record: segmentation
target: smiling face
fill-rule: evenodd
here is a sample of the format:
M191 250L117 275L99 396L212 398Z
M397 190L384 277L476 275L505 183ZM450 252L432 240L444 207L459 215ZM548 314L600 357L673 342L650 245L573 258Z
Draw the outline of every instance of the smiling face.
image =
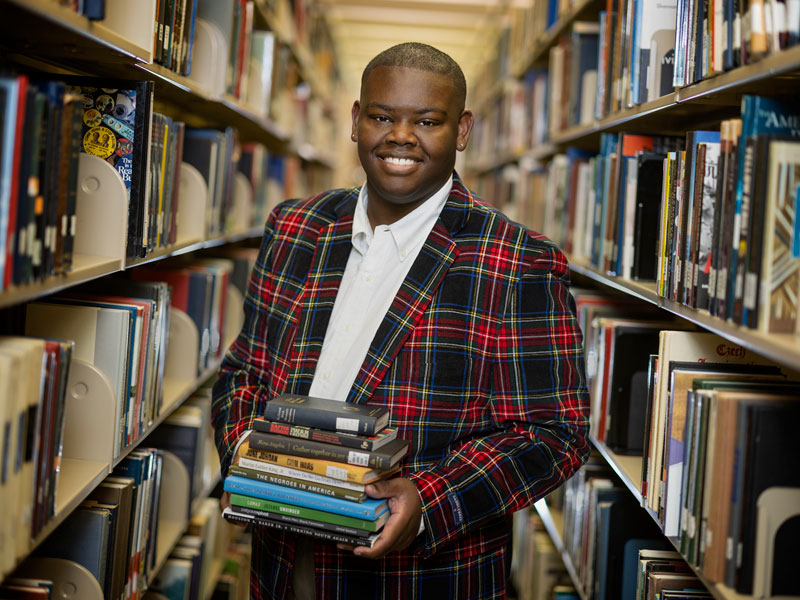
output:
M427 71L403 67L378 67L372 70L362 85L360 101L354 103L352 111L353 139L357 141L359 159L367 175L368 211L373 226L393 222L412 211L441 187L452 174L457 149L464 150L474 121L471 112L463 110L452 83L446 76Z

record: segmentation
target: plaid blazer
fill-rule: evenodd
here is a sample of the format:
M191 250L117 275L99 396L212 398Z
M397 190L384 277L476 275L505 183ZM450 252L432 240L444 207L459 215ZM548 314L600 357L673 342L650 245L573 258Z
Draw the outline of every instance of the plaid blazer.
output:
M327 543L314 544L317 598L477 599L504 598L509 566L511 513L532 503L572 476L587 456L588 395L584 375L582 340L568 288L568 263L552 242L514 223L467 191L456 175L450 196L376 334L346 401L386 406L391 412L390 423L412 444L401 474L414 480L420 492L425 530L409 548L377 561L355 557ZM331 190L308 199L284 202L270 214L245 301L245 325L225 357L213 394L212 417L224 475L238 441L268 400L283 392L308 393L337 292L351 248L352 219L359 189ZM292 537L260 529L254 532L251 598L287 598L295 546Z

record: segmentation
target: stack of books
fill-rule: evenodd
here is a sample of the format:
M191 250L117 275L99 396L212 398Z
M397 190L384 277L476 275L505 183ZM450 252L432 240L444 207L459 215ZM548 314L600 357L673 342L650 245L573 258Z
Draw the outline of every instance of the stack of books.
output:
M231 494L231 504L223 513L228 520L256 524L322 539L354 545L372 547L389 516L388 500L367 498L366 485L390 477L399 471L401 461L408 452L409 441L397 439L397 429L388 427L388 409L305 396L284 394L267 403L263 417L255 420L251 434L238 450L238 463L230 466L223 488Z

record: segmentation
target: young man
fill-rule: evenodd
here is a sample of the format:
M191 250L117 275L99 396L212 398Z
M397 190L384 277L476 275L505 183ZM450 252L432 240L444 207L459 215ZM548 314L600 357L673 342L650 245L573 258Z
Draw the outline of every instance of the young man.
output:
M454 172L456 151L465 149L473 123L473 114L464 109L466 86L461 70L450 57L429 46L412 43L392 47L373 59L363 73L360 99L352 106L352 136L368 180L361 188L328 191L311 198L285 202L271 213L245 302L246 324L229 351L214 389L213 421L224 474L234 457L237 445L268 401L284 391L390 408L392 426L412 444L399 477L367 487L370 496L390 499L391 516L374 548L348 548L285 536L258 527L254 532L251 591L252 598L504 598L510 560L511 513L537 500L573 474L587 456L588 397L584 380L581 338L568 289L568 263L552 242L513 223L470 193Z

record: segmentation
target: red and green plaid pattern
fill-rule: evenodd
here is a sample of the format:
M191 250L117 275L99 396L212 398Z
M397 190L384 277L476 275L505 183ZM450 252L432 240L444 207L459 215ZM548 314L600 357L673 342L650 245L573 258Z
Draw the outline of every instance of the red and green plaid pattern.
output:
M568 264L561 252L544 237L525 230L473 196L455 176L452 192L439 218L377 332L347 400L387 406L399 436L412 442L402 473L416 482L422 499L426 532L407 550L376 562L338 552L334 545L319 543L315 548L318 598L382 597L387 598L504 598L510 555L510 514L534 502L573 474L587 456L588 395L585 384L581 338L568 288ZM212 413L224 473L237 442L267 400L284 392L307 393L351 246L352 217L359 190L332 190L307 200L285 202L271 214L245 302L246 319L242 332L228 353L215 386ZM294 547L292 538L261 530L255 535L251 592L254 599L287 597Z

